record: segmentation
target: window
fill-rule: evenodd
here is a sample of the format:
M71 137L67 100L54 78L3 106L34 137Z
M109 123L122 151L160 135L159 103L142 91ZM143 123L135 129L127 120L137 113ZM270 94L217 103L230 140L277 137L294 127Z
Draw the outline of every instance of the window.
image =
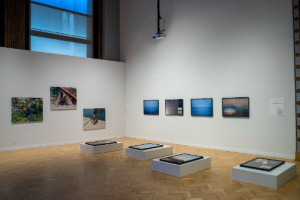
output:
M92 57L93 54L92 49L93 40L92 33L93 28L92 7L92 0L31 0L31 17L30 40L30 45L31 51L34 51L82 57Z

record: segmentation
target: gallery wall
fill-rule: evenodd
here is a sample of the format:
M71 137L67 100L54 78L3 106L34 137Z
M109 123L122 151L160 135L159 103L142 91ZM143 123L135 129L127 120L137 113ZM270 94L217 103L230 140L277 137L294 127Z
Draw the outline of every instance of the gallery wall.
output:
M126 61L126 99L127 103L126 118L126 135L130 137L147 139L223 150L285 158L294 158L295 150L295 100L293 42L293 28L292 1L272 0L165 0L161 1L161 14L166 20L165 26L167 38L160 40L153 40L152 36L156 33L156 1L129 0L131 1L121 1L121 60ZM250 118L222 118L222 97L250 97ZM213 117L192 117L190 109L190 98L213 98ZM165 116L165 99L184 99L184 116ZM270 116L270 98L284 98L285 104L285 115L281 117ZM159 116L149 116L143 115L143 101L149 99L159 99L160 112Z
M73 57L35 52L4 48L0 48L0 89L1 93L0 98L0 151L64 144L106 138L121 137L125 135L125 68L124 63L92 59ZM42 97L44 102L43 123L11 124L11 97ZM50 111L50 86L71 87L77 87L77 110L55 111ZM106 108L106 129L83 131L83 108Z

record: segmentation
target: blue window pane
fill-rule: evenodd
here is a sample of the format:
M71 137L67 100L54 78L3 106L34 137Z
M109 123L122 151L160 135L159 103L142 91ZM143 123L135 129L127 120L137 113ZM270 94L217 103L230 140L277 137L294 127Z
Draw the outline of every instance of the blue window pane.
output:
M92 4L91 6L92 0L31 0L32 2L36 2L60 8L68 10L75 12L81 13L83 14L90 15L93 13L91 12Z
M33 36L31 36L31 51L35 51L47 53L59 54L72 56L83 57L91 57L88 52L91 52L91 46L89 45L71 42L58 40L45 38Z
M54 34L62 35L66 35L70 37L73 37L87 39L91 39L92 21L91 17L88 17L71 13L42 6L36 4L32 4L31 11L31 29L36 30L42 32L46 32Z

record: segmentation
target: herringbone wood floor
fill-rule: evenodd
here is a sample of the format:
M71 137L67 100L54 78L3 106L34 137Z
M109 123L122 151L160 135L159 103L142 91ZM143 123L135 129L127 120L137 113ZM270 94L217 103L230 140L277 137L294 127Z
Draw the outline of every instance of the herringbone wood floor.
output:
M119 151L95 155L91 155L80 151L80 144L71 144L69 145L57 146L0 153L0 199L5 199L9 200L18 199L25 200L29 199L56 200L143 200L246 200L250 199L257 200L269 199L272 200L300 200L300 163L296 161L298 175L278 190L271 189L235 181L232 181L231 174L232 167L254 158L257 156L193 147L170 144L174 149L174 153L179 153L183 152L208 156L212 157L212 168L186 176L182 178L178 178L157 172L151 171L151 161L143 161L136 159L125 157L125 151ZM124 147L154 141L150 141L128 138L113 139L124 143ZM291 160L280 159L290 162L295 162ZM133 192L132 189L138 189L138 192Z

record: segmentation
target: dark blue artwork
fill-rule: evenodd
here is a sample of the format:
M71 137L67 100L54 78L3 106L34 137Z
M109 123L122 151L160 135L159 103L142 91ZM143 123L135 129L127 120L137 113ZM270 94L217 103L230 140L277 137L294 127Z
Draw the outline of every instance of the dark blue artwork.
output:
M191 115L194 116L213 116L213 106L212 99L191 99Z
M147 115L159 115L159 101L157 100L144 100L144 114Z

